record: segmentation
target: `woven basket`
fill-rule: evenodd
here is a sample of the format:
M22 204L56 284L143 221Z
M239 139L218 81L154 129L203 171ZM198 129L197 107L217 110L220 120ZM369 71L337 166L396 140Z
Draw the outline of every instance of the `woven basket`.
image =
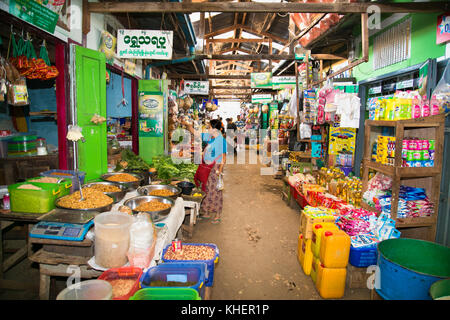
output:
M187 201L191 201L201 203L206 196L206 193L199 189L195 188L194 188L192 192L192 194L199 193L203 194L202 195L201 197L196 197L189 195L181 195L183 199Z

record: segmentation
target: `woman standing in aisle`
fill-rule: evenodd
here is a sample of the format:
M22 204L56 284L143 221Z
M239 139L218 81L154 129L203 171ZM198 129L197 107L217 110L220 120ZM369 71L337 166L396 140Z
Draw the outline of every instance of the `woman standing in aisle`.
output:
M206 194L201 206L201 210L202 214L200 218L205 220L213 217L212 224L216 224L220 223L221 219L223 204L223 191L218 189L219 178L223 173L224 165L226 161L226 141L221 133L221 122L217 119L210 120L210 129L208 133L202 133L202 140L207 143L203 151L202 158L202 163L199 167L195 175L195 181L197 185L201 185L202 189ZM186 125L186 128L194 135L194 130L192 126Z

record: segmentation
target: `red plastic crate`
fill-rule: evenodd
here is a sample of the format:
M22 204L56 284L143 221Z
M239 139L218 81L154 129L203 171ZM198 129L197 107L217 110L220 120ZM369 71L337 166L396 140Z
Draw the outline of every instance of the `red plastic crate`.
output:
M135 280L135 283L129 292L125 295L113 298L113 300L129 300L130 297L133 296L135 292L139 290L139 280L143 272L143 269L135 267L122 267L120 268L115 268L109 269L102 274L98 279L107 281L120 279L124 279L128 280L131 279Z
M300 206L302 208L303 208L309 205L309 204L305 197L301 194L300 193L296 188L291 185L290 184L291 194L291 195L296 201Z

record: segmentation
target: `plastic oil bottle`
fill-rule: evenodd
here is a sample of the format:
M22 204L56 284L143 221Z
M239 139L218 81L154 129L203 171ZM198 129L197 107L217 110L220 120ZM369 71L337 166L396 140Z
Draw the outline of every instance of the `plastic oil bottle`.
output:
M313 232L311 241L311 252L312 250L314 256L318 258L320 253L320 249L322 233L329 230L338 230L338 228L336 224L332 223L317 223L313 224Z
M316 284L317 280L318 269L320 264L320 261L318 257L313 256L313 258L312 262L310 275L314 283Z
M321 261L326 268L345 268L348 264L350 249L350 245L351 241L349 236L345 232L341 230L334 230L330 231L326 231L322 233L321 238L320 254L319 255Z
M300 233L299 237L298 258L303 270L306 275L310 275L312 262L313 255L311 249L311 239L305 239L302 233L301 235Z
M336 299L344 297L345 290L346 274L347 268L326 268L323 263L319 263L317 272L316 287L321 297L327 299Z

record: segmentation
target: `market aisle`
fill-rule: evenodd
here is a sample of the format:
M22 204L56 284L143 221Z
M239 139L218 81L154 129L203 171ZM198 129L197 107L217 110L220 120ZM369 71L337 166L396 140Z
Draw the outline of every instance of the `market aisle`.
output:
M218 245L220 252L220 256L214 278L214 284L211 298L219 300L225 299L236 300L244 299L255 300L264 299L275 300L282 299L286 300L295 299L321 299L316 290L310 277L305 275L301 269L297 259L297 241L299 225L299 210L290 209L282 200L280 194L282 182L270 176L260 176L260 165L234 165L226 165L225 174L224 207L221 225L213 225L208 221L198 221L191 242L210 242ZM368 290L353 290L347 289L345 299L369 299Z

